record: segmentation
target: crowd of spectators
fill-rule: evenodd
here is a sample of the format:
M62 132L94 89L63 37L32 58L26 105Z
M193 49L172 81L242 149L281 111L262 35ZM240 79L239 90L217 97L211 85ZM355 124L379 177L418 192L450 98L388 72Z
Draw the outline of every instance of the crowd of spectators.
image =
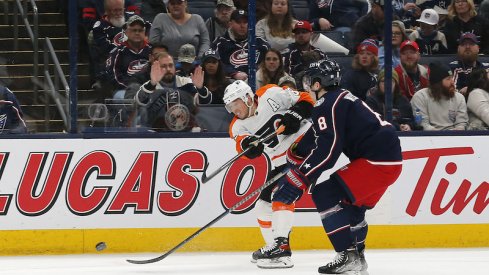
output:
M482 129L487 127L489 112L487 76L482 73L489 71L489 64L480 59L489 52L489 0L430 0L424 1L404 0L344 0L340 1L306 0L309 13L307 20L295 17L294 6L300 0L268 0L256 2L255 50L256 54L256 89L267 84L285 85L302 90L302 73L310 63L329 56L334 59L335 55L315 47L312 38L315 33L341 32L349 41L345 44L350 52L351 64L342 71L341 86L369 104L373 110L384 116L386 111L383 104L385 75L384 28L385 2L392 1L392 57L393 124L400 130ZM215 15L203 17L199 13L189 13L190 0L79 0L81 23L80 36L87 41L90 54L92 88L100 93L102 99L134 99L137 104L153 111L142 123L149 127L159 124L154 106L170 108L168 94L176 92L195 114L199 105L222 104L223 92L226 86L236 80L248 81L249 38L248 33L248 0L211 0L215 6ZM425 56L440 56L441 64L427 64L422 61Z

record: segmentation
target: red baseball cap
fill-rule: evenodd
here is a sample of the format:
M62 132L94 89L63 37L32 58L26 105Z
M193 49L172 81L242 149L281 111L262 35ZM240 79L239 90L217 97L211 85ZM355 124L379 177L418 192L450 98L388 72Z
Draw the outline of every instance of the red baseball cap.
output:
M417 51L418 53L420 50L419 45L414 41L408 40L406 40L402 42L400 46L400 51L401 51L406 47L411 47Z
M295 25L294 24L293 33L296 30L301 29L308 30L306 31L312 32L312 28L311 24L307 21L303 20L305 21L297 21Z

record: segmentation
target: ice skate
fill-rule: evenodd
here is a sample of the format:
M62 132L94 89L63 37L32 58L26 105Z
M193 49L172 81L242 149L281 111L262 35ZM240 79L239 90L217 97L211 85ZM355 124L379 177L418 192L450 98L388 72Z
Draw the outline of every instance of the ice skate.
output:
M325 265L326 266L319 267L318 272L322 274L337 274L360 275L368 275L368 272L366 270L367 266L365 261L365 270L363 270L364 266L363 266L360 254L355 248L351 248L344 251L338 253L335 257L333 261Z
M290 268L294 266L291 260L291 252L288 240L288 238L282 237L277 237L273 245L266 246L258 250L253 253L252 257L256 257L257 267L267 269L280 268Z

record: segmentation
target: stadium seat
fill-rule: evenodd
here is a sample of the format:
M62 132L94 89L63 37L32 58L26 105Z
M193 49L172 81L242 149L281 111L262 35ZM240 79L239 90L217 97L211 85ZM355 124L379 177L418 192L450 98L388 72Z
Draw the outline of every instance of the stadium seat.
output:
M328 58L335 60L338 64L340 67L342 73L351 69L351 65L353 57L353 55L342 55L344 54L334 55L328 54Z
M309 11L308 7L296 6L292 6L293 10L293 16L298 20L308 20L309 12Z
M205 21L210 17L214 16L215 4L214 2L210 1L195 1L197 2L192 1L188 1L188 7L189 13L194 14L199 14L203 19Z

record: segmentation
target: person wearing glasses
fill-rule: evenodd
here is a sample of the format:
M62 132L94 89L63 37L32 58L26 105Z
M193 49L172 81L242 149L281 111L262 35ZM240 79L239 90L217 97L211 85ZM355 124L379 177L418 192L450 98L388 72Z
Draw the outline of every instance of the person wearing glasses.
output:
M400 64L400 46L402 42L408 39L405 31L405 27L404 23L398 20L396 20L392 22L392 67L394 68ZM379 65L380 69L384 69L385 59L384 46L379 47Z

